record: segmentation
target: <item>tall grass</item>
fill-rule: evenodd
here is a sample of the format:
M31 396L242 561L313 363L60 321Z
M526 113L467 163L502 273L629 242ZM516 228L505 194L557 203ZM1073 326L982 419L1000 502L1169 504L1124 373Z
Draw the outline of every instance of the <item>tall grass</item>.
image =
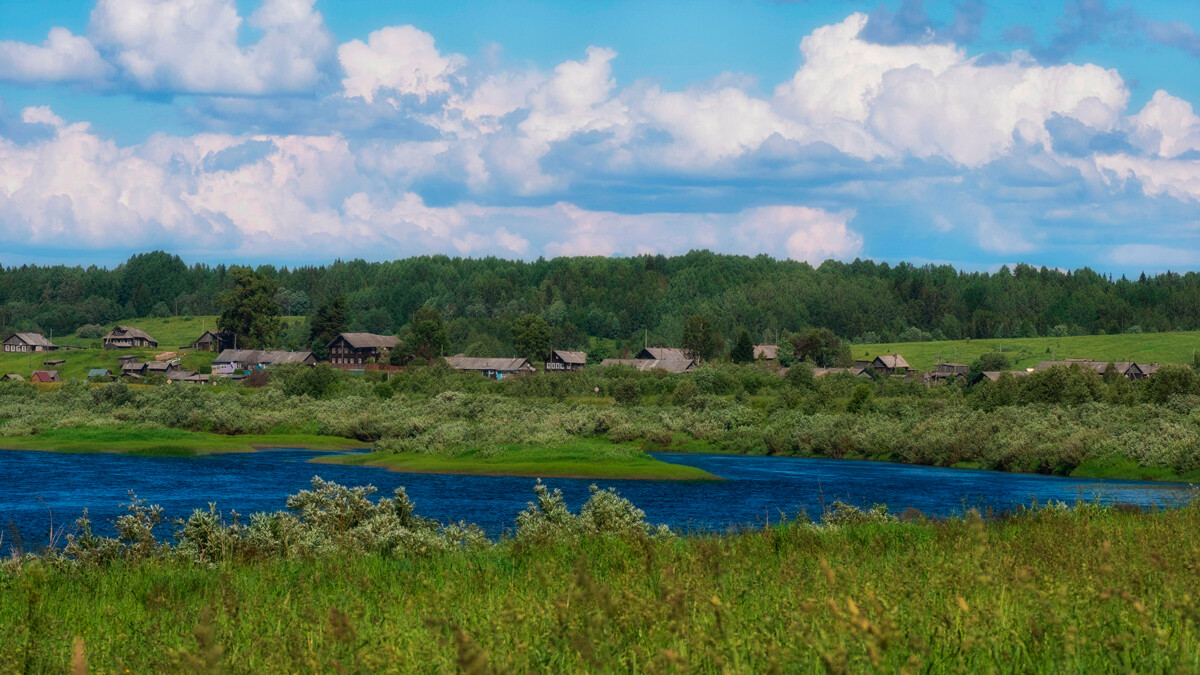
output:
M653 537L638 529L507 540L492 546L216 561L203 564L174 557L118 558L106 565L78 567L29 562L0 575L0 672L60 671L83 663L99 672L798 672L1196 672L1200 667L1200 615L1195 596L1200 553L1194 534L1200 526L1200 506L1151 512L1094 506L1033 509L984 521L975 515L953 520L900 522L881 513L845 515L822 527L795 521L760 530L694 537Z

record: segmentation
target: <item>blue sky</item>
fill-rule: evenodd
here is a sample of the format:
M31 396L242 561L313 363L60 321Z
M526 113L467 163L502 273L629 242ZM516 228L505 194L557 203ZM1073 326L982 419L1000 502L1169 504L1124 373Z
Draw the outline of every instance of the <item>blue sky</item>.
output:
M737 0L682 2L376 2L364 0L4 0L0 13L0 262L118 263L132 252L162 247L190 260L307 263L354 257L386 259L426 253L514 257L680 253L696 248L821 262L827 258L950 263L973 270L1017 263L1131 273L1200 268L1200 3L1068 0L1064 2Z

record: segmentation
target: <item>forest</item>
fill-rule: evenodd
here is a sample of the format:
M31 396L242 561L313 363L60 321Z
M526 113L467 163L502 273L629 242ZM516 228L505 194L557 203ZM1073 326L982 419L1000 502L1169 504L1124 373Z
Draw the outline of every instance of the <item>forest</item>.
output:
M949 266L827 261L815 268L804 262L696 251L677 257L650 255L627 258L580 257L530 261L421 257L386 262L340 261L328 265L254 269L270 281L282 316L310 315L337 298L345 298L347 330L401 335L422 307L434 308L445 318L452 350L461 352L474 344L476 353L511 352L514 322L531 313L546 319L554 348L588 348L591 337L615 341L618 350L650 343L679 344L689 316L710 316L717 331L730 345L741 329L748 330L756 342L778 340L781 333L811 328L827 328L847 342L867 343L1176 331L1200 329L1200 276L1193 272L1116 279L1086 268L1070 272L1019 265L992 273L959 271ZM25 266L0 268L0 332L31 330L64 335L85 326L139 318L218 314L220 296L232 287L236 266L191 264L165 252L137 254L118 267Z

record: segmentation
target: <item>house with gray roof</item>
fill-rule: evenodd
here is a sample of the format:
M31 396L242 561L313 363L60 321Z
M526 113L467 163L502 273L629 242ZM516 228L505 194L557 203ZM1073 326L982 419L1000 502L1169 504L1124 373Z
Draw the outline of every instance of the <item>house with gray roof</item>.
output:
M30 332L17 332L12 334L3 341L3 352L20 353L54 351L60 348L40 333Z
M118 325L102 338L104 349L156 348L159 343L143 331L135 327Z
M329 362L335 364L363 365L372 360L378 360L383 353L394 348L400 343L400 339L394 336L365 333L341 333L328 344Z
M459 354L446 359L446 363L455 370L479 372L490 379L501 380L507 377L519 376L535 373L536 371L526 358L497 358L469 357Z
M552 350L548 358L545 363L545 370L547 373L552 372L575 372L582 369L586 365L587 353L582 351Z

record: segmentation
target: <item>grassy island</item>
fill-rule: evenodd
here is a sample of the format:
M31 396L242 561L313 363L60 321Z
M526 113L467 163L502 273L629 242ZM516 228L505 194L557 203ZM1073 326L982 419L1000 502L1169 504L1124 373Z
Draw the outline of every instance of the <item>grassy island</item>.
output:
M438 453L404 453L378 452L315 458L313 462L347 465L364 465L380 467L397 472L571 478L674 480L716 480L715 476L701 469L657 460L631 444L616 444L605 441L587 440L543 448L517 445L495 446L484 449L474 449L452 454Z

